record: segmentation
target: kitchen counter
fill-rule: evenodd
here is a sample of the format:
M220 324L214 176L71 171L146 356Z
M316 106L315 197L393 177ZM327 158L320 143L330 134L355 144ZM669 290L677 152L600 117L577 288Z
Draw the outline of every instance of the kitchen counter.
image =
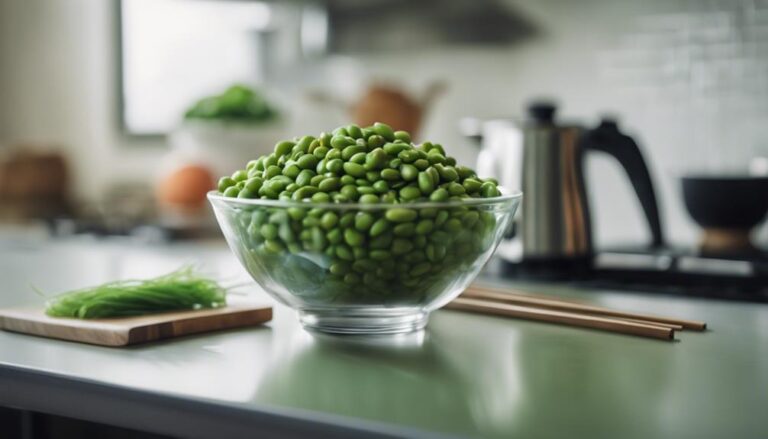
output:
M705 333L682 332L675 343L538 323L445 311L435 312L426 332L392 337L339 337L309 334L300 328L292 310L276 305L274 322L260 328L234 330L126 348L107 348L0 332L0 405L165 434L204 437L239 437L256 434L288 437L312 435L346 437L375 436L564 437L740 437L766 437L768 423L768 306L601 291L580 291L557 285L536 285L536 291L578 298L603 306L707 321L712 329ZM235 281L245 274L221 243L151 247L114 243L26 243L17 241L0 245L1 307L40 302L29 284L51 293L123 277L156 275L176 268L182 263L198 263L207 272ZM257 300L269 300L254 285L249 294ZM494 278L484 278L484 283L523 286Z

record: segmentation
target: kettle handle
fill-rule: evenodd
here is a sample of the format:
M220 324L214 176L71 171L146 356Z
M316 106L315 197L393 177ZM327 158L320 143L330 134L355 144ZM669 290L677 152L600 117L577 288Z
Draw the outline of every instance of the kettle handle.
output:
M581 139L581 150L585 152L591 150L600 151L610 154L621 164L628 176L639 200L649 225L652 237L652 246L656 248L663 246L664 240L656 195L653 186L649 170L638 145L632 138L620 132L615 121L604 119L597 128L585 132ZM583 172L585 161L582 153L581 167Z

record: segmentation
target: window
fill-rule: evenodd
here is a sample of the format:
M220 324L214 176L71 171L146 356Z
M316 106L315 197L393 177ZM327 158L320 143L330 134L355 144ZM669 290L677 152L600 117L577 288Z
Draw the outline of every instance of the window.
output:
M122 116L125 128L130 134L147 135L169 132L178 122L185 110L201 97L220 92L229 85L236 82L250 83L258 79L261 68L257 54L260 34L270 26L272 12L268 4L257 2L214 0L123 0L120 5L120 28Z

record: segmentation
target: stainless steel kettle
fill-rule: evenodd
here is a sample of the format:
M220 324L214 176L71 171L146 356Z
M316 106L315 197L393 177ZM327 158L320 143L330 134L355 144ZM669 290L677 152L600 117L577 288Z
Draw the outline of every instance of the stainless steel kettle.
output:
M632 138L621 133L615 121L605 119L592 130L576 125L560 125L555 122L555 105L537 102L529 107L529 118L521 123L511 120L492 120L481 123L474 134L482 142L477 167L479 176L495 176L504 187L523 190L524 195L521 210L511 237L500 246L499 254L507 260L529 262L574 262L590 260L593 252L590 210L584 176L585 154L590 151L600 151L612 155L624 168L640 201L652 235L651 247L659 247L664 243L657 202L649 171L638 145Z

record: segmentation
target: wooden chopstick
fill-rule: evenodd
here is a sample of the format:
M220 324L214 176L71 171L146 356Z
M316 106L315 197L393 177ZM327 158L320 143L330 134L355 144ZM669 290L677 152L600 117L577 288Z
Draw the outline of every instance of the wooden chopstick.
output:
M665 323L654 321L635 319L622 318L618 317L611 317L621 320L637 323L645 324L662 327L668 328L672 329L676 331L681 331L684 329L681 325L677 325ZM586 314L589 315L595 315L593 314ZM584 314L583 312L579 314Z
M535 307L601 316L605 316L638 321L651 322L669 325L680 326L684 329L699 331L705 330L707 326L705 322L647 315L627 312L561 300L545 296L539 297L518 294L495 289L475 286L470 286L462 293L462 297L469 298L489 300L509 304Z
M552 323L568 325L628 334L666 340L674 340L674 329L666 327L634 322L613 318L537 308L460 297L447 304L445 308L450 309L505 316Z

